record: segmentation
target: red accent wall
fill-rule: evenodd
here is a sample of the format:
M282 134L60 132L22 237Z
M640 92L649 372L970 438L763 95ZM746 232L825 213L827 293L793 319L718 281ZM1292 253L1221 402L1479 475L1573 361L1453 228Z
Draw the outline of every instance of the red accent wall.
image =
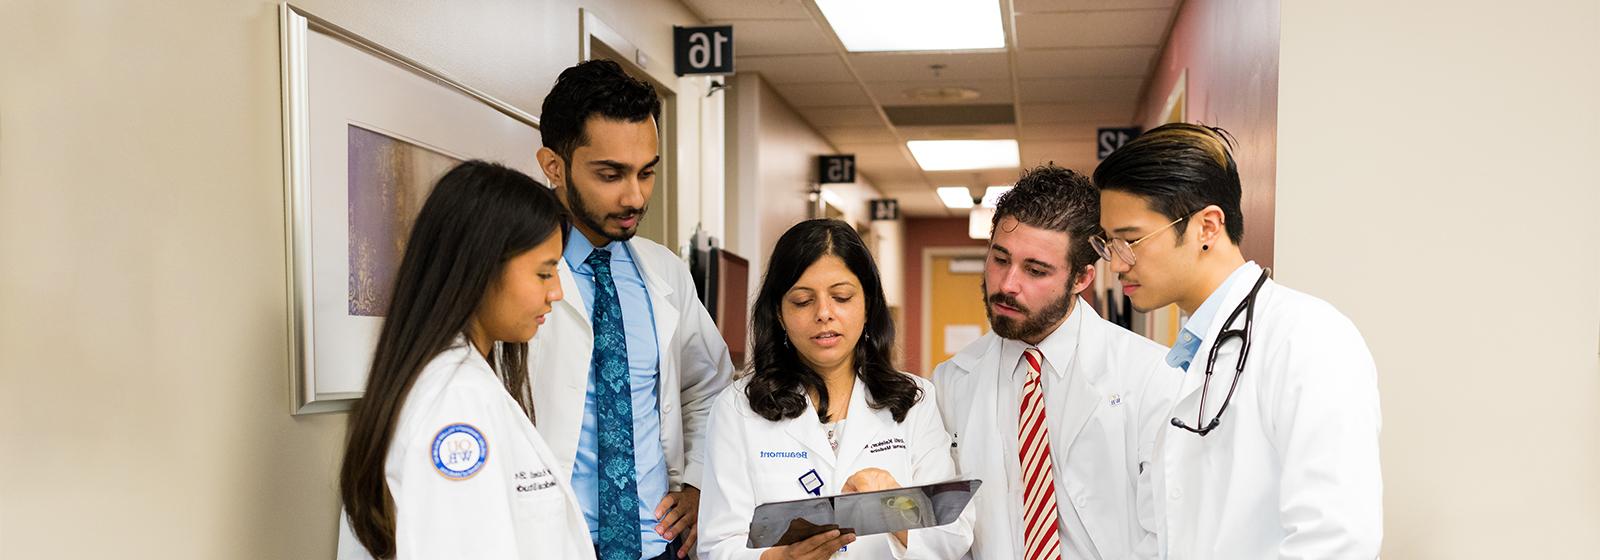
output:
M1240 171L1243 187L1242 210L1245 217L1244 256L1270 268L1273 260L1280 32L1280 0L1191 0L1183 3L1135 120L1147 130L1162 123L1169 94L1182 73L1187 69L1187 121L1223 127L1237 139L1234 155Z
M931 375L934 364L921 365L921 355L924 342L922 338L923 249L938 247L988 247L988 241L971 239L968 234L968 218L910 218L906 220L904 240L904 322L897 326L897 334L903 342L903 361L902 368L906 371L926 376Z

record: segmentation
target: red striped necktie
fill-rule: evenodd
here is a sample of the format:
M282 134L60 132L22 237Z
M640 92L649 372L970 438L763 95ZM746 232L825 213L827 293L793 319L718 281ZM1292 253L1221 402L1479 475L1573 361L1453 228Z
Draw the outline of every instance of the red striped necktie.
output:
M1059 529L1059 516L1054 483L1053 466L1040 377L1042 357L1038 348L1029 348L1023 353L1028 367L1021 399L1019 429L1020 456L1024 483L1024 560L1060 559L1062 536Z

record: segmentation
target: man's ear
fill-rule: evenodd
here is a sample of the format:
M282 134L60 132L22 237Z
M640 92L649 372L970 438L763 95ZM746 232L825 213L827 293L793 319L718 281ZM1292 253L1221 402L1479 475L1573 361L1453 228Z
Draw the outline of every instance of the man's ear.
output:
M1199 223L1196 229L1200 244L1208 246L1215 246L1225 238L1225 215L1221 208L1215 205L1209 205L1196 214L1193 221Z
M1097 273L1097 267L1093 264L1083 266L1076 280L1071 287L1071 294L1077 295L1090 287L1093 283Z
M551 182L552 187L557 187L558 192L566 184L564 175L565 167L562 157L547 147L542 147L535 153L540 168Z

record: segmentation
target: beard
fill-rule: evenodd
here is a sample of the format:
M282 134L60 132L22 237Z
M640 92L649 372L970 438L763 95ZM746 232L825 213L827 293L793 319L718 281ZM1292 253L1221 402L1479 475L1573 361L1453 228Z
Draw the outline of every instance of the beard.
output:
M985 295L985 310L993 332L1003 338L1017 340L1039 340L1049 333L1071 310L1075 294L1065 293L1035 312L1005 293L989 293L985 281L983 287ZM1026 316L1021 320L995 315L994 304L1003 304L1018 310Z
M604 225L607 219L625 219L637 216L641 221L649 206L638 208L625 208L622 213L605 214L591 209L582 197L574 182L569 179L565 187L570 209L574 219L586 228L614 241L628 241L637 234L638 223L634 227L609 231ZM568 165L567 176L571 178L571 169Z

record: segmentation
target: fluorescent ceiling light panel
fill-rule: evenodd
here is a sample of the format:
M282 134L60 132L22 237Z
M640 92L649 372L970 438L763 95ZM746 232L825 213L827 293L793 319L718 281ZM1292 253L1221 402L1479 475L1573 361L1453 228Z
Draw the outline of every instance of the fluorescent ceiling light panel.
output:
M992 0L816 0L817 5L848 51L861 52L1000 49L1006 47L999 2Z
M999 197L1011 190L1012 186L1008 185L999 185L997 186L989 186L986 190L982 198L982 206L988 208L995 208Z
M943 171L1016 168L1021 165L1017 141L1012 139L1001 140L918 140L908 141L907 145L919 165L925 171Z
M950 209L964 209L973 207L973 201L969 190L964 186L946 186L937 188L937 195L945 206Z

